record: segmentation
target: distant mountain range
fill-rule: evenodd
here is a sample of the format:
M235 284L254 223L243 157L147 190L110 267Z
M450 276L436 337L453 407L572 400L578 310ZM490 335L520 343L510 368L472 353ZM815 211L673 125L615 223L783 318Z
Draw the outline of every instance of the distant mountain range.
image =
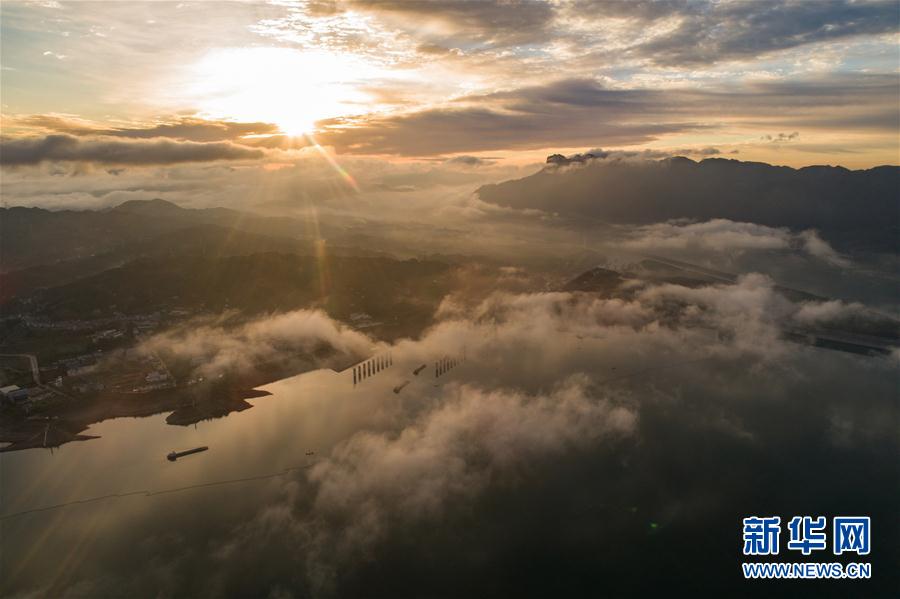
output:
M328 255L324 260L317 257L281 252L261 252L245 255L175 253L138 259L68 283L40 290L32 294L26 308L30 313L56 321L123 314L144 314L163 309L186 308L193 312L218 313L230 309L240 310L244 314L258 314L314 307L325 309L330 315L345 320L358 311L366 313L376 320L394 322L397 316L403 315L403 330L418 331L429 322L439 302L450 289L454 268L439 262L369 257ZM6 306L15 314L19 304L15 300Z
M220 208L192 210L162 200L131 201L104 211L51 211L34 208L10 208L0 211L0 243L3 270L0 274L0 303L6 316L27 313L55 321L95 317L114 313L137 314L178 307L214 314L231 308L249 314L317 307L343 320L358 312L384 322L389 334L415 334L430 322L438 303L450 289L454 266L438 260L400 260L369 249L338 246L308 235L304 222L289 218L271 218Z
M296 237L296 222L293 227L286 226L285 219L266 218L223 208L199 209L186 209L161 199L129 201L107 210L96 211L52 210L20 207L0 208L0 273L85 258L97 258L105 254L113 255L117 259L141 254L154 247L164 249L172 242L179 243L179 233L183 233L181 244L188 242L193 238L185 233L203 227L207 228L207 242L212 227L236 230L249 235ZM249 239L240 235L230 243L236 246ZM165 243L154 243L164 236L168 236Z
M680 156L656 161L577 156L570 160L555 154L548 159L548 166L537 173L521 179L482 186L477 193L483 201L512 208L541 210L579 218L590 217L604 222L644 224L675 219L705 220L719 218L798 230L817 229L834 245L844 251L872 251L897 253L900 239L900 167L884 166L855 172L841 167L815 166L797 169L761 163L714 158L697 162Z
M306 255L315 255L317 239L307 235L306 225L294 219L265 217L223 208L186 209L161 199L129 201L105 211L53 211L37 208L0 208L0 303L40 288L57 286L113 268L119 267L135 259L196 254L220 258L270 252ZM328 243L328 254L332 256L381 256L381 252L355 247L344 247Z

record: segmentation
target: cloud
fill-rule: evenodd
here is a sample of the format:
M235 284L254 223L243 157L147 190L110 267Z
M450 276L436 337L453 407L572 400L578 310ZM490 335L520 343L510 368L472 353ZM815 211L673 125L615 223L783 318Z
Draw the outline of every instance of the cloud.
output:
M671 123L621 124L610 118L600 118L589 109L574 107L540 115L524 112L505 112L481 107L428 109L405 115L374 117L359 120L335 119L320 122L321 130L317 137L324 143L334 147L341 153L378 154L394 154L410 156L429 156L469 151L539 148L562 144L586 144L599 139L622 145L650 142L663 134L697 129L699 125L688 123Z
M822 2L799 2L780 0L760 4L748 2L678 1L593 2L589 0L567 3L490 0L475 2L460 0L438 3L350 0L329 3L326 11L317 4L307 9L308 16L332 16L349 11L358 11L375 17L381 25L402 29L419 42L420 52L431 53L444 46L466 47L469 54L492 52L499 58L508 58L508 47L526 45L542 50L554 43L571 49L576 54L605 53L609 47L615 48L617 60L630 59L663 66L708 65L726 61L757 59L776 52L868 35L877 35L895 32L898 13L895 3L888 1L829 0Z
M183 163L168 165L93 165L89 163L48 162L28 168L5 168L1 183L4 200L10 206L32 206L56 209L100 209L119 204L122 193L145 199L162 198L186 207L197 208L223 207L244 210L276 210L281 214L293 212L305 222L310 205L317 207L319 217L330 221L333 212L340 212L339 228L344 229L347 222L371 221L371 233L385 217L408 222L415 219L423 231L418 239L433 236L435 230L430 224L436 213L458 209L470 209L476 205L496 213L502 209L481 203L471 197L472 189L482 184L520 176L534 167L511 164L486 164L476 167L438 161L391 161L362 157L338 157L341 167L353 177L362 192L356 193L319 151L308 149L260 149L268 154L267 159L237 164L223 161ZM390 237L401 233L394 224L384 233ZM279 164L279 170L267 170L271 164ZM484 240L491 239L491 232L485 232ZM516 213L507 219L522 219Z
M664 252L676 250L702 252L730 252L801 249L813 256L840 267L850 266L851 262L841 256L814 231L810 230L793 233L788 229L771 227L745 222L737 222L726 219L714 219L703 222L692 223L678 222L666 222L638 227L630 231L622 246L635 251Z
M709 221L698 223L661 223L639 227L633 231L634 238L625 242L625 246L631 249L652 251L659 250L675 250L691 248L704 251L717 251L788 249L791 243L791 232L786 229L778 229L750 223L735 222L725 219L714 219Z
M115 165L168 165L189 162L199 162L225 160L245 160L262 158L265 154L262 150L243 147L224 142L204 143L163 140L143 141L123 141L100 139L83 139L70 135L49 135L44 137L8 138L0 140L0 163L4 166L36 165L47 161L80 162Z
M76 42L69 55L82 59L77 76L101 82L105 98L155 105L165 114L179 114L178 98L162 92L191 74L189 66L226 33L235 46L287 44L356 56L365 65L378 67L378 75L353 77L345 85L376 103L369 115L345 115L326 124L323 133L341 152L431 155L415 137L433 137L451 153L476 153L498 138L511 149L644 144L669 134L712 130L753 139L768 131L802 131L808 150L832 153L817 137L835 130L864 132L868 137L840 136L868 156L887 155L887 133L897 127L896 78L887 59L897 9L892 2L736 2L566 3L544 2L357 2L277 3L254 9L237 3L210 21L197 22L202 6L154 5L150 19L124 9L61 11L48 32L39 28L45 12L27 4L6 9L5 26L15 32L42 31L45 39L64 31L102 47L102 53ZM209 125L191 117L141 125L100 126L105 134L139 139L161 136L197 141L237 140L248 131L272 131L263 123ZM46 89L67 89L65 111L87 114L97 98L81 92L75 81L48 73ZM194 36L196 42L186 54L171 41ZM135 69L141 72L143 85L121 85ZM806 51L773 58L771 53L805 47ZM867 67L848 72L837 65L862 63ZM40 38L39 54L54 45ZM29 63L16 62L12 67L29 72ZM805 149L795 146L784 153L794 156ZM41 70L58 61L41 60ZM690 70L681 72L683 60L690 62ZM553 81L564 71L567 81ZM830 60L826 67L809 62ZM714 66L738 59L740 64Z
M795 126L803 121L817 129L873 128L886 119L896 122L896 78L876 73L806 78L802 80L709 85L703 89L684 85L666 88L614 86L595 78L571 78L487 93L473 93L455 98L451 103L413 111L320 120L317 139L341 153L415 155L424 156L506 149L528 149L580 145L628 146L644 144L670 134L720 129L737 115L750 124ZM799 134L784 134L778 141L796 140Z
M356 575L368 580L365 564L373 561L383 568L394 562L384 555L401 549L405 541L439 554L460 549L440 531L454 528L471 516L480 522L498 497L512 498L533 521L534 510L560 509L588 488L593 502L642 506L667 523L706 518L730 506L694 495L699 474L685 465L675 485L648 503L649 490L665 483L661 470L673 459L705 469L721 467L699 458L712 443L730 453L719 457L731 468L747 468L746 452L797 444L797 426L777 427L757 412L779 412L802 395L800 388L816 394L817 407L847 425L820 444L855 446L866 441L859 427L869 416L841 409L843 384L825 393L828 384L848 373L832 355L811 356L781 339L778 324L798 308L778 294L770 278L749 274L735 283L693 289L677 285L649 285L628 301L559 293L523 294L496 293L464 314L448 317L419 341L403 341L394 348L395 359L407 364L466 347L465 383L451 383L431 397L413 396L400 403L381 400L375 430L362 430L342 441L308 473L309 491L287 497L287 506L261 512L259 519L240 526L231 544L236 549L265 542L285 527L303 546L303 569L313 593L341 593ZM478 544L496 559L517 542L505 536L524 521L497 516L499 540ZM608 542L624 533L608 530L585 537L586 545ZM559 538L551 535L541 542L551 544L538 554L559 550ZM661 454L648 462L637 457L654 446ZM872 364L884 384L887 363ZM702 492L722 497L722 487L712 484ZM627 486L626 499L613 499L620 485ZM891 434L889 427L879 426L876 439ZM844 374L829 374L821 359ZM558 520L547 530L560 532Z
M231 325L221 319L211 322L199 321L155 336L140 345L139 351L164 351L175 359L198 365L196 374L209 378L228 372L240 372L253 369L259 364L276 360L304 364L306 369L314 365L322 367L355 360L367 355L375 343L363 334L350 330L317 311L299 310Z
M218 141L234 141L249 135L266 136L278 133L278 127L274 124L258 122L251 123L193 118L182 118L171 121L141 126L109 128L92 122L65 115L49 115L39 114L19 117L11 119L14 125L47 130L68 135L121 137L135 139L169 138L184 141L209 142Z
M441 3L370 0L352 0L347 7L369 11L388 18L397 15L426 26L425 28L440 31L440 27L427 27L433 22L446 28L440 37L449 38L458 37L471 42L476 41L500 47L516 44L525 44L545 41L550 31L549 27L555 15L554 7L547 2L507 1L470 2L466 0L451 0Z
M432 396L418 393L397 404L395 394L366 393L373 429L359 431L340 442L308 473L309 490L289 498L287 505L261 511L258 519L237 527L222 556L237 557L239 547L252 546L282 529L303 546L303 570L315 592L326 594L343 588L337 573L355 568L396 538L398 531L429 530L470 509L479 509L499 488L519 489L540 472L590 456L605 456L641 441L642 411L657 401L672 402L638 390L637 381L666 373L699 381L706 370L696 360L739 361L749 370L790 356L775 327L775 317L787 304L766 277L748 276L736 284L693 290L675 285L648 288L630 302L563 293L518 294L495 293L463 315L446 319L418 341L404 340L392 348L396 362L413 365L436 355L468 355L462 371L467 382L450 384ZM710 417L704 424L739 438L741 424ZM719 328L732 334L721 338L705 327ZM534 498L529 490L519 500L530 503ZM304 505L299 513L292 506Z
M439 55L458 54L459 50L447 48L441 45L426 43L416 46L416 51L422 54L429 55Z
M572 164L583 164L597 159L624 160L657 160L671 157L692 155L706 157L719 155L723 153L720 149L709 146L700 148L658 149L630 150L607 149L597 148L589 150L585 153L566 156L555 154L548 157L546 163L561 166ZM740 151L734 150L729 153L736 154Z
M36 129L44 132L49 131L79 136L95 134L103 128L95 122L80 118L74 115L46 114L36 114L13 117L9 118L10 124L15 127L23 127L27 129Z
M851 266L852 262L834 250L828 242L821 238L816 230L806 230L798 234L803 243L803 247L808 253L834 265L845 268Z
M768 512L789 513L793 505L827 498L825 509L863 511L882 522L892 518L898 482L891 467L896 457L896 362L804 347L781 339L779 320L797 312L840 313L840 306L799 307L783 298L768 277L750 274L734 283L692 289L679 285L644 285L628 297L610 298L588 293L494 293L465 311L449 313L419 340L403 340L392 346L396 368L355 391L344 374L312 372L273 385L265 408L213 423L200 432L217 441L211 456L239 456L238 464L212 462L206 476L256 476L299 464L310 446L318 450L315 466L278 477L166 497L113 500L78 507L83 518L34 518L10 529L6 542L26 544L43 532L52 541L79 537L91 555L48 581L43 562L28 561L26 552L5 552L5 564L20 566L12 591L56 596L59 589L99 596L151 588L164 595L216 596L231 593L250 596L465 596L469 590L490 588L503 596L546 597L560 590L559 572L565 573L565 594L650 594L689 573L740 593L727 564L733 563L736 519L750 497L761 497ZM331 338L342 326L318 314L314 326L290 327L279 316L236 329L235 341L292 337L307 339ZM458 355L465 348L467 360L437 383L400 372L443 355ZM137 488L169 488L172 480L149 468ZM42 546L47 560L70 554L69 543L47 542ZM388 374L415 379L398 395ZM834 489L834 464L841 464L847 490ZM124 457L102 450L96 459L119 463ZM895 554L873 554L887 572ZM659 564L648 577L644 557L652 553ZM94 515L99 524L85 532L84 521ZM780 471L786 454L798 466ZM300 323L315 317L307 313L293 316ZM220 326L198 328L221 336ZM80 473L59 472L57 482ZM308 346L290 343L285 352Z
M467 155L459 155L446 160L446 163L451 164L455 164L467 166L480 166L493 164L497 159L491 158L485 158Z
M266 123L241 123L222 121L213 122L196 119L187 119L176 123L162 124L147 128L126 128L102 130L98 134L115 137L123 137L136 139L171 138L186 141L208 142L229 140L234 141L248 135L261 135L278 133L277 126Z
M831 300L823 302L811 302L803 304L797 312L793 315L793 319L803 324L810 325L822 324L842 318L860 315L865 315L867 309L861 304L856 302L848 303L838 300Z
M779 133L774 136L767 134L761 137L762 140L773 143L784 143L788 142L793 141L799 138L799 132L796 131L789 134L783 133Z
M577 10L599 19L612 18L629 20L639 28L662 22L669 24L658 33L652 33L626 49L625 54L639 56L657 64L669 66L685 66L761 57L771 53L814 44L866 35L876 35L895 32L899 14L896 3L889 1L854 2L850 0L832 0L821 2L797 2L782 0L762 4L747 2L638 2L580 3Z
M343 552L374 543L386 534L385 525L399 515L405 520L432 520L440 518L452 503L471 500L484 492L486 487L515 477L535 460L546 460L579 448L595 446L606 438L633 434L637 417L632 410L615 404L597 390L591 390L587 377L574 377L562 382L546 395L532 396L508 391L489 391L463 386L455 398L446 397L440 406L410 423L397 436L367 433L356 435L311 471L310 478L318 487L314 509L322 517L329 520L338 517L350 525L341 532L340 544Z
M161 123L151 127L137 128L120 128L99 130L97 134L115 137L123 137L136 139L165 138L171 138L186 141L208 142L229 140L233 141L249 135L268 135L278 133L278 127L272 124L259 122L251 123L246 123L226 121L212 121L201 119L182 119L171 123Z

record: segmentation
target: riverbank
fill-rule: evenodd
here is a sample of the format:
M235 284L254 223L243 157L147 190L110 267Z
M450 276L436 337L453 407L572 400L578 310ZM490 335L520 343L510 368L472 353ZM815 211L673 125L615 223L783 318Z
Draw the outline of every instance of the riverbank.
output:
M172 412L166 419L168 424L184 426L242 411L254 406L245 400L268 396L268 392L253 388L281 379L266 376L265 380L242 381L238 384L226 386L220 384L196 385L140 394L104 393L59 404L37 415L25 416L10 409L0 411L0 443L6 443L0 452L6 452L45 447L57 447L69 442L94 439L99 437L82 434L90 425L109 419L127 417L146 417L166 412Z

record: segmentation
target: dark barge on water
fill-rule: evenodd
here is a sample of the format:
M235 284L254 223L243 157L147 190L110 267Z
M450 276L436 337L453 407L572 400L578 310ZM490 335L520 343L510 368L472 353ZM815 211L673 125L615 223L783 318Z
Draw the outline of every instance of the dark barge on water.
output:
M197 453L209 450L209 448L206 446L199 447L179 452L173 451L167 455L167 460L175 462L178 458Z

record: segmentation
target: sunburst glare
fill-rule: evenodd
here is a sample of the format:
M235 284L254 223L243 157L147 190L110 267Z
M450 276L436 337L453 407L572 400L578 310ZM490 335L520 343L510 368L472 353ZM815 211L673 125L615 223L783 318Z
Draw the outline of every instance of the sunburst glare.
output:
M360 82L380 76L379 67L367 63L357 57L320 51L302 51L280 47L220 48L209 52L189 68L191 81L188 87L188 95L204 113L212 117L246 121L274 122L286 135L297 136L313 131L315 121L357 111L355 107L370 100L357 86Z

